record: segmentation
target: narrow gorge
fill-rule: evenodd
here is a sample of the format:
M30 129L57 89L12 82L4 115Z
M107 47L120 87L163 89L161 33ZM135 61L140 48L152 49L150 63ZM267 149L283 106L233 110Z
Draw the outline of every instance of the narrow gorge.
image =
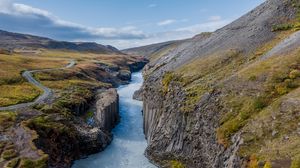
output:
M132 74L132 79L130 84L121 86L117 89L119 94L120 102L120 123L114 128L112 132L113 136L113 140L111 144L102 152L89 156L85 159L79 160L75 162L73 168L92 167L96 167L100 166L104 168L115 168L119 167L126 168L131 168L135 167L144 168L155 168L156 166L152 165L144 155L145 150L147 145L144 135L143 130L142 107L142 102L133 99L133 95L136 89L140 88L143 82L142 76L143 75L139 72ZM111 95L103 94L101 96L105 101L109 101L104 103L99 100L96 103L100 105L100 109L97 105L97 112L96 116L98 121L99 117L104 119L99 120L103 127L108 127L108 131L112 128L110 122L115 121L118 117L115 116L114 110L112 112L111 109L117 109L116 104L117 93L114 91L109 91L113 94L114 102L109 102ZM108 103L112 105L109 106L105 105Z
M0 30L0 168L174 168L300 168L300 0L229 0L201 1L197 0L185 1L178 0L150 1L143 0L126 2L106 0L96 1L74 1L71 5L59 0L29 1L28 3L37 4L57 12L62 7L60 14L68 18L81 20L82 24L65 21L48 11L22 4L18 0L10 1L0 1L0 29L7 26L19 33ZM46 35L69 42L26 34L21 32ZM115 45L123 50L118 49L110 45L102 45L97 42Z

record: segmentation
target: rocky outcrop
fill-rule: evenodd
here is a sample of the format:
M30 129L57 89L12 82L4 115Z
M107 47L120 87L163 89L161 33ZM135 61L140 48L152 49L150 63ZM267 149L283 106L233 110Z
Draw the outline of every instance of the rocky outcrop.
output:
M97 95L96 110L95 119L98 126L102 129L107 131L111 131L114 127L119 121L119 98L116 89L114 89L112 88L102 92Z
M140 90L135 91L133 95L133 99L137 100L142 101L143 97L142 96L143 91L142 93L142 89L138 89Z
M112 139L111 134L98 128L89 126L85 123L75 118L72 118L72 121L67 120L60 116L48 116L38 118L39 121L35 120L29 123L28 126L36 131L39 135L38 139L34 140L36 146L44 152L49 155L48 163L49 167L53 167L60 168L70 167L74 159L79 159L88 155L104 150L106 146L110 143ZM47 124L40 123L40 121L47 122ZM56 124L58 122L61 124Z
M119 79L126 81L127 80L128 82L131 78L131 72L127 70L120 70L117 76Z
M96 110L94 118L96 123L93 127L89 125L79 118L78 115L86 112L86 107L88 107L87 100L77 106L73 104L72 109L77 110L75 115L67 119L63 116L59 115L50 115L34 119L28 123L29 128L36 130L40 138L35 140L36 145L46 153L49 154L49 166L58 167L68 167L72 164L73 160L79 159L88 155L103 151L110 143L112 139L112 135L110 132L114 126L119 122L119 104L118 95L116 89L112 88L106 90L102 90L97 93L95 97L96 102L95 104Z
M134 63L129 64L130 70L132 72L136 72L142 69L143 69L144 66L149 62L146 58L142 57L137 61L133 62Z
M144 93L143 99L144 103L143 109L144 115L144 130L149 145L146 151L146 156L162 167L172 167L172 161L176 160L188 168L205 167L213 167L220 168L226 167L230 168L237 167L242 167L243 161L238 157L237 152L243 141L239 135L234 136L232 139L232 145L226 149L216 141L216 130L219 125L219 120L222 110L222 106L219 99L220 93L217 91L205 94L195 108L193 112L184 113L182 109L184 100L186 96L181 87L181 86L174 84L169 88L170 92L166 95L162 94L157 83L152 87L146 83L145 86L148 89Z
M78 155L81 157L96 153L100 151L102 151L109 145L112 140L112 137L110 133L101 129L97 127L89 128L80 127L76 126L77 129L79 137L79 148L81 152L81 155ZM78 156L77 159L79 158Z
M169 93L166 95L161 94L158 83L154 84L146 83L146 91L143 98L144 104L143 110L144 112L144 125L145 133L149 145L146 151L146 155L152 160L153 160L163 167L170 167L171 160L178 160L187 167L209 167L212 165L222 164L221 163L217 163L219 152L225 149L217 143L216 140L215 130L218 125L218 112L220 107L218 106L217 93L211 94L207 94L201 101L194 112L186 113L180 111L184 97L184 92L182 92L181 87L177 85L172 86ZM224 167L223 162L222 165L216 167Z

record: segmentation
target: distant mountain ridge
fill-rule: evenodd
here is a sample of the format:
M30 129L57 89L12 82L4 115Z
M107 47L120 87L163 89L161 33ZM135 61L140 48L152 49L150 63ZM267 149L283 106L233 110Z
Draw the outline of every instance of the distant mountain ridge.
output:
M9 50L27 48L36 48L55 49L81 51L83 51L101 53L114 53L121 54L121 52L116 48L112 46L108 45L104 45L98 44L94 42L73 42L59 41L48 38L31 35L18 33L14 33L6 31L0 30L0 48Z
M136 55L141 55L147 58L149 57L156 52L160 52L159 51L168 47L180 41L167 41L169 42L164 42L160 43L152 44L144 46L131 48L122 50L122 52L129 54Z

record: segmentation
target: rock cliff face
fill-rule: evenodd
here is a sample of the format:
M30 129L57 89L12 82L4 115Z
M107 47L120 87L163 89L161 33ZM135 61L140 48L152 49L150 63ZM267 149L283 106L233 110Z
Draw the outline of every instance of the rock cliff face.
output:
M79 159L85 156L104 150L106 146L110 143L112 139L110 133L104 131L99 128L95 127L90 127L86 124L74 118L73 117L73 122L67 121L56 117L52 119L52 122L58 122L63 123L62 128L58 129L53 128L45 126L34 124L29 124L30 128L35 129L39 135L39 138L34 141L37 147L49 155L48 164L49 167L61 168L70 167L74 159Z
M285 125L279 124L284 120L278 108L289 97L299 92L299 87L298 77L288 74L295 74L299 67L299 45L294 45L299 39L295 40L298 36L294 34L299 23L296 15L299 11L299 1L268 0L254 10L228 25L212 33L204 33L189 39L165 46L162 42L162 47L152 46L131 49L124 51L129 53L142 54L146 53L150 62L144 69L145 80L141 95L144 102L144 130L149 145L146 151L146 156L162 167L189 167L193 168L200 167L232 168L249 167L261 167L270 165L274 167L289 167L289 165L298 163L300 151L286 144L282 146L283 141L287 141L287 137L293 137L292 144L298 144L293 125L297 125L297 120ZM285 42L293 41L293 47L283 53L274 52L268 53L272 48L285 48ZM290 23L295 27L295 29L281 28ZM293 87L283 84L286 82L294 83ZM284 62L282 56L286 56ZM289 112L289 117L293 118Z
M205 95L197 106L194 112L185 113L180 110L183 104L184 94L181 87L175 84L170 87L170 92L164 96L158 88L151 86L154 83L145 83L144 98L143 96L144 105L143 109L144 113L144 125L145 133L149 145L146 151L146 155L152 160L158 163L163 167L169 167L172 160L180 160L187 167L209 167L213 165L216 167L224 167L223 162L225 156L219 156L225 149L220 145L216 141L215 129L218 127L218 120L220 107L218 105L217 93Z
M39 135L39 138L35 140L36 145L46 153L49 154L49 166L60 168L69 167L75 159L79 159L88 155L102 151L109 145L112 139L112 135L110 132L119 121L119 101L116 89L113 88L105 90L101 90L95 97L96 101L95 105L96 109L94 116L95 124L91 126L74 116L68 120L62 116L53 116L42 117L37 120L40 122L46 120L51 122L53 126L41 124L43 123L33 122L29 124L29 128L36 130ZM92 104L82 103L77 106L72 106L72 110L76 110L76 115L84 114L90 105ZM55 128L56 123L61 123L60 128Z
M108 90L103 92L97 95L96 110L95 119L96 117L97 126L98 124L100 128L104 130L111 131L114 127L119 121L119 98L116 89L110 89Z

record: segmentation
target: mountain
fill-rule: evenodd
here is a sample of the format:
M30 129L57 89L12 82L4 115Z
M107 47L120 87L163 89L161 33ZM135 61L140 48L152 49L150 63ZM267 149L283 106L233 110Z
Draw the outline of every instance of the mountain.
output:
M141 55L147 58L149 58L152 54L152 57L154 53L158 53L162 50L179 42L180 41L170 41L161 43L155 44L153 44L145 46L132 48L123 50L123 52L128 54L135 55Z
M145 81L143 87L139 94L143 100L144 127L148 145L146 156L162 167L237 167L300 167L300 131L299 121L300 113L300 54L300 37L299 33L300 17L300 0L267 0L255 9L228 25L212 33L202 33L192 38L176 42L170 42L124 50L123 52L146 56L150 61L143 71Z
M116 53L120 54L121 52L117 49L111 46L105 46L100 44L88 42L70 42L58 41L47 38L29 35L26 34L14 33L0 30L0 48L9 50L16 49L20 49L29 48L27 49L36 48L54 49L65 50L84 51L88 52L105 53Z

